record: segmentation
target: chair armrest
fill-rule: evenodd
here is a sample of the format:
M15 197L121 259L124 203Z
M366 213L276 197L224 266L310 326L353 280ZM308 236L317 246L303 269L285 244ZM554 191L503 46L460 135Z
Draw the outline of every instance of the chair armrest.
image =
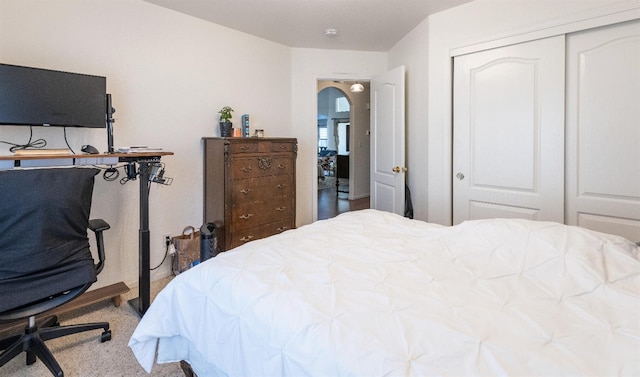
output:
M94 232L102 232L102 231L110 229L110 226L105 220L101 219L92 219L90 220L89 221L89 229L93 231Z
M102 219L90 219L89 222L89 229L95 233L98 252L99 262L94 266L98 274L102 271L106 257L105 258L104 246L103 231L110 229L110 225L106 221Z

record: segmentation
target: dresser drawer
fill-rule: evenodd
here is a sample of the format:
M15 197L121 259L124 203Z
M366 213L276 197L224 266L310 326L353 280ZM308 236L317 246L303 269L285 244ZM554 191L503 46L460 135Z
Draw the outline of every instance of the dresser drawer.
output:
M252 142L245 142L241 143L230 143L228 147L229 151L231 154L242 153L253 153L258 152L258 143Z
M296 149L296 144L288 142L271 142L271 151L274 152L294 152Z
M233 180L245 178L275 175L291 175L293 172L294 159L290 156L268 155L264 155L262 156L240 157L232 157L230 163L230 178Z
M244 205L236 205L231 208L230 230L234 232L241 229L246 229L269 223L276 219L294 218L294 198L284 197L282 198L277 198L262 202L256 202Z
M248 242L281 233L294 227L293 220L292 218L290 219L284 219L271 223L247 229L236 231L232 235L230 248L234 248Z
M241 179L232 181L232 186L230 190L231 194L231 202L235 206L249 204L259 201L266 201L283 197L293 197L294 193L294 184L292 175L274 175L274 176L251 178Z

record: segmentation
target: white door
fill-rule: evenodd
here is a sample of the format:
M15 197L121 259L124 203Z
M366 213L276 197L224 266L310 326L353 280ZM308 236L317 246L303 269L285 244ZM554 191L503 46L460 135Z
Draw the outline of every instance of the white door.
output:
M618 234L636 242L640 240L640 20L591 30L568 35L567 43L567 224L582 226L604 232Z
M514 217L564 222L564 57L565 49L564 36L550 38L493 49L456 57L454 61L454 78L453 213L454 224L470 219Z
M371 81L371 153L370 208L391 212L404 215L405 186L405 100L405 66L400 66L376 78Z

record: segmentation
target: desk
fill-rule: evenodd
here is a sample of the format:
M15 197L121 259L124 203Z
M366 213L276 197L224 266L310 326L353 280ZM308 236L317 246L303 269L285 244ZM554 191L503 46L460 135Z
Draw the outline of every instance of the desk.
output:
M40 155L0 156L0 167L9 168L13 167L32 166L27 161L48 160L53 166L76 165L112 165L118 162L134 163L138 165L139 178L139 197L140 215L139 238L139 297L128 301L141 317L150 306L150 246L149 223L149 203L150 165L160 160L162 156L173 155L173 152L137 152L135 153L94 154L60 155ZM10 164L3 166L2 162Z

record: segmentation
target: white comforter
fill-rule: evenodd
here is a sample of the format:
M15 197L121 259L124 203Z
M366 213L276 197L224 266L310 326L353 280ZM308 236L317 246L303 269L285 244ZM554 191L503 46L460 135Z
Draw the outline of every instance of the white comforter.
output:
M640 375L640 248L621 238L553 223L518 220L475 220L452 227L444 227L372 210L345 213L332 220L321 221L262 240L258 240L222 254L176 277L155 299L128 343L143 367L150 372L157 352L157 363L187 360L200 377L219 375L238 376L458 376L489 375L520 376L585 376Z

